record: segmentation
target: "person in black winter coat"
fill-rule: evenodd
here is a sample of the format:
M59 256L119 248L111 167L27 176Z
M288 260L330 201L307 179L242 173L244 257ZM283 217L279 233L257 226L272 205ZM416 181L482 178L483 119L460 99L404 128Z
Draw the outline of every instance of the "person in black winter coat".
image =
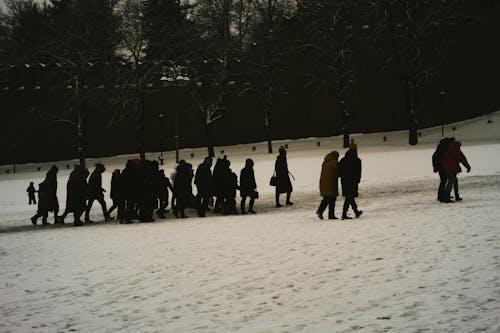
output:
M109 221L110 219L107 209L106 204L103 193L106 192L102 187L102 174L105 170L104 164L97 163L94 170L90 176L87 189L88 204L85 213L85 223L91 223L90 216L90 211L92 207L94 200L97 200L101 206L105 221Z
M64 212L58 219L60 223L64 223L64 220L69 213L73 213L75 226L82 225L81 216L86 208L87 176L88 178L89 173L87 169L80 166L76 166L76 167L71 173L68 180L67 185L67 192L66 207Z
M137 209L139 198L139 160L134 159L132 160L128 160L126 166L122 172L121 177L125 202L125 212L123 218L118 221L122 224L125 223L125 224L132 223L134 219L138 218Z
M185 214L185 208L191 204L192 196L192 187L191 183L192 179L192 166L184 161L185 160L180 160L178 165L176 169L176 175L174 179L174 188L176 199L176 206L174 209L174 213L176 217L187 218Z
M225 175L227 172L228 165L227 156L222 157L224 158L218 158L215 164L213 171L212 183L213 189L213 194L216 198L214 206L214 213L218 213L223 210L224 202L224 191L223 187L224 179Z
M213 191L212 186L212 174L211 170L212 162L212 157L206 157L202 163L198 167L196 171L194 182L197 188L197 196L196 196L198 211L198 215L205 218L209 203Z
M33 204L31 203L35 204L37 203L36 200L35 193L37 192L34 186L34 183L32 182L30 182L30 184L26 191L27 191L29 200L29 205Z
M140 222L154 222L153 214L158 207L157 188L156 180L157 182L157 174L159 171L159 165L157 161L146 160L141 162L139 169L139 184L140 192L138 206L138 214Z
M357 147L353 142L345 155L346 156L339 161L339 173L341 180L342 192L345 199L343 207L342 219L351 219L347 214L350 205L351 206L357 218L362 215L362 211L358 209L355 199L358 195L358 187L361 177L361 161L357 155Z
M440 183L438 189L437 200L441 202L446 201L445 188L448 177L446 172L444 170L442 162L442 157L447 148L451 145L451 143L455 141L455 138L450 138L446 137L442 138L437 146L435 151L432 156L433 171L438 173L440 178Z
M223 185L224 196L223 215L228 215L230 214L235 215L239 213L236 209L236 201L237 189L239 189L238 183L237 176L230 168L230 161L227 161L227 168L224 176Z
M252 159L247 159L244 167L240 173L240 191L241 201L240 206L241 214L247 214L245 208L245 204L247 197L250 198L248 213L255 214L254 207L254 203L256 198L258 194L256 190L257 188L253 167L254 163Z
M123 182L121 172L119 169L113 171L111 180L110 197L113 202L112 206L108 209L108 216L110 216L114 209L118 208L117 216L117 220L123 220L125 211L125 195L123 186Z
M57 216L59 208L59 205L57 197L57 177L58 169L55 165L47 172L45 180L39 184L39 195L38 208L37 213L30 219L35 226L39 217L42 217L42 224L46 225L50 223L47 222L48 214L50 212L54 212L54 223L57 223Z
M276 202L276 207L280 207L282 206L279 201L279 197L281 193L286 193L286 205L293 205L293 202L290 201L291 194L293 190L289 174L286 155L286 151L284 147L279 147L279 154L277 157L275 164L275 175L277 183L276 186L275 198Z

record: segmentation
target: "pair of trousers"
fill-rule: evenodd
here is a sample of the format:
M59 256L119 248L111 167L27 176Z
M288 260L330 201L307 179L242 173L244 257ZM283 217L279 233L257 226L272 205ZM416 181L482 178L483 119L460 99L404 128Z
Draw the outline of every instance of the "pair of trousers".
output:
M334 214L336 197L334 196L324 196L322 200L318 209L318 214L322 215L328 205L328 218L332 220L335 216Z

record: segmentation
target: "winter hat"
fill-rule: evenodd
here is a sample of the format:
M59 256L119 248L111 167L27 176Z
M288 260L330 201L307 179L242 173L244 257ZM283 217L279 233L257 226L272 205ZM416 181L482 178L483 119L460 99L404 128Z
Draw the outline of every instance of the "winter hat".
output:
M338 160L339 156L339 155L338 151L332 151L331 154L334 160Z

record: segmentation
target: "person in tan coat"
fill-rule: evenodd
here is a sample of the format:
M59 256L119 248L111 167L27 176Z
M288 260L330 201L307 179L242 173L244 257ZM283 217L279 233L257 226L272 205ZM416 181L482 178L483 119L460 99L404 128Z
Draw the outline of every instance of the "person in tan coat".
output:
M328 210L328 219L337 219L334 214L335 206L335 202L338 195L338 181L339 175L338 162L339 154L337 151L333 151L326 155L322 164L322 168L321 172L319 188L320 188L320 193L323 198L317 211L316 212L317 216L321 219L323 219L323 213L328 205L329 209Z

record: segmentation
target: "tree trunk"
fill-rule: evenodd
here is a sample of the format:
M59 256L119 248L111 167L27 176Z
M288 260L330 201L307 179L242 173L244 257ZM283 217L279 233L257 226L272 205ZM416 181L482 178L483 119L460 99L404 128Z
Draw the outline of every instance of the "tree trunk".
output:
M146 159L145 155L144 142L144 115L143 98L142 91L136 101L137 121L137 126L136 130L137 138L137 148L140 155L140 159L143 163Z
M406 87L406 104L407 110L409 117L409 144L414 145L418 144L418 131L417 122L415 97L416 95L415 87L409 82L407 82Z
M209 157L215 157L214 146L213 148L211 133L211 124L207 124L207 122L205 122L206 138L208 154Z
M78 109L77 142L77 153L79 161L80 167L86 168L85 149L86 123L86 106L84 101L82 97L82 91L84 84L82 77L80 75L75 78L75 90L76 104Z

